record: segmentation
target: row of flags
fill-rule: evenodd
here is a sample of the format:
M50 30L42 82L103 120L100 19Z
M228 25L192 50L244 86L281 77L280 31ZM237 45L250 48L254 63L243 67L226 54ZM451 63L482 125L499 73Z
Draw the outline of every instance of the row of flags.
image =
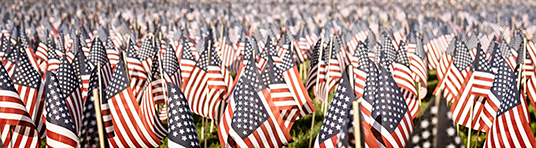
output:
M111 147L156 147L168 136L168 147L201 147L191 113L213 120L218 127L218 135L220 144L231 147L283 147L292 142L290 132L295 121L318 110L309 93L326 105L326 115L313 147L339 147L355 145L352 139L353 126L359 122L364 145L370 147L398 147L424 145L436 139L434 144L460 146L461 142L451 122L487 133L485 147L531 147L535 141L529 123L528 105L523 98L527 96L534 106L534 70L535 46L531 40L536 30L528 16L530 9L517 14L507 14L512 18L494 20L484 15L494 11L477 14L471 10L430 12L426 10L406 11L401 9L416 6L441 7L437 4L415 4L408 6L377 5L347 6L340 10L311 10L307 7L319 8L326 4L293 4L289 6L250 4L246 10L232 13L228 10L245 4L218 4L211 8L203 9L209 5L190 3L173 4L163 10L185 10L174 13L158 14L151 2L139 3L140 11L123 6L112 6L125 13L117 13L92 2L87 3L95 12L68 10L77 13L68 13L39 9L40 5L59 5L53 2L23 8L15 7L3 15L0 26L3 30L0 46L0 82L0 111L0 138L5 147L39 147L40 139L47 138L46 146L55 147L99 147L101 143ZM421 101L427 97L428 72L435 69L439 82L432 94L444 99L433 100L419 124L412 123L421 109ZM353 121L352 101L359 101L359 116L361 121ZM276 7L273 12L256 12L272 6ZM81 7L71 1L71 9ZM15 14L11 11L26 9ZM446 102L452 103L448 111ZM328 97L333 90L334 98Z

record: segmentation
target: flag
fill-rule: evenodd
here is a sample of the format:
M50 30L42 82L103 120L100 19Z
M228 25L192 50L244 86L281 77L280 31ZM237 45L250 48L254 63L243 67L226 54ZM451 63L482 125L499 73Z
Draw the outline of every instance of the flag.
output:
M427 108L425 109L424 114L420 117L420 121L417 123L413 132L409 138L408 143L405 147L409 148L416 147L432 147L441 148L458 147L462 147L462 139L458 136L456 128L453 122L445 99L441 97L440 99L435 99L432 97Z
M209 60L209 51L211 53L210 58L212 59L216 56L214 49L205 49L201 55L194 68L190 75L190 79L181 89L183 90L193 112L202 116L207 117L211 119L218 119L220 105L222 92L220 91L226 87L220 72L219 69L215 70L216 66L214 66L215 62L217 61ZM209 48L208 41L204 48Z
M46 69L44 70L49 71L55 72L59 67L60 62L59 57L58 55L55 47L52 40L50 40L49 45L48 43L49 47L47 50L47 54Z
M10 145L12 147L39 147L39 134L33 121L19 95L14 87L13 83L9 76L4 67L0 63L0 79L3 83L0 84L0 114L2 115L0 118L0 123L4 129L1 133L7 135L6 130L12 134L9 140L6 136L6 146ZM0 147L4 147L0 143ZM0 141L2 141L1 137Z
M79 80L74 72L73 68L71 64L65 56L61 60L57 73L58 82L60 85L62 95L65 96L65 101L71 115L71 119L77 133L80 131L82 116L83 100L81 92Z
M126 62L128 65L128 72L130 76L130 86L132 89L135 96L133 97L138 98L141 94L142 96L142 89L145 84L147 80L147 73L143 67L143 66L139 58L139 56L137 52L137 45L134 44L132 40L128 40L128 48L126 52ZM124 64L122 63L117 63L120 64Z
M42 82L42 78L36 70L32 69L31 65L23 54L17 50L12 50L14 54L18 54L18 61L14 64L16 64L13 75L12 76L12 80L14 84L17 91L21 97L23 102L25 105L28 112L32 118L38 130L42 134L45 129L43 123L42 118L44 106L44 99L45 95L44 86L41 82Z
M177 62L177 57L175 52L172 47L170 43L169 46L165 52L163 57L162 60L162 66L164 74L164 79L165 77L166 82L170 82L176 84L174 85L181 86L182 84L181 72L181 68L178 61Z
M161 60L157 58L159 57L154 57L154 61L152 61L151 69L147 83L145 84L142 97L140 101L141 112L145 120L149 123L149 127L154 127L150 129L159 139L163 139L167 133L167 129L158 116L156 112L157 110L155 107L157 103L155 98L160 96L160 100L157 101L164 104L165 100L165 95L163 91L163 79L161 78L159 62Z
M75 148L78 146L79 142L75 125L68 110L66 101L65 100L67 96L62 93L58 79L54 73L47 71L46 86L47 90L46 99L46 115L47 125L46 130L47 132L46 137L47 141L46 143L48 147L70 147Z
M517 74L513 74L510 68L499 68L499 73L496 79L498 79L503 83L493 86L490 94L490 98L495 97L501 101L497 111L496 117L493 121L492 126L488 132L488 137L484 143L484 147L534 147L536 142L532 133L529 122L527 120L527 114L523 113L527 111L525 99L521 99L520 92L517 83ZM506 75L501 74L502 71Z
M353 65L354 69L353 73L355 86L354 90L356 94L357 97L360 98L363 96L366 82L367 74L367 69L369 64L368 49L366 45L362 41L358 41L356 49L355 47L354 55L351 58L351 64Z
M338 145L341 143L347 147L348 145L348 139L350 135L348 133L348 127L351 127L350 123L350 118L354 118L350 116L350 111L352 111L352 102L357 99L351 85L349 76L347 72L348 71L344 71L340 80L339 85L336 90L328 110L316 139L313 147L317 148L342 147Z
M244 76L240 77L230 97L230 101L219 125L218 131L220 140L221 143L227 146L244 147L281 147L288 144L291 138L280 117L278 110L272 102L270 94L262 82L262 79L252 59L251 58L244 70Z
M117 64L115 68L109 85L106 89L106 98L105 98L107 106L109 106L109 113L111 117L111 121L113 122L113 130L115 134L115 137L109 137L111 147L156 147L161 143L154 133L149 132L151 127L149 125L146 120L143 120L140 106L139 106L133 93L132 89L129 85L126 64ZM109 128L106 125L107 120L104 117L106 115L104 110L108 108L103 108L103 117L106 128ZM119 63L124 63L122 55L120 54ZM105 103L103 100L103 106Z
M196 61L191 49L187 42L188 39L185 37L183 37L181 41L183 41L181 43L183 44L182 49L180 55L180 60L179 62L181 71L180 76L182 77L183 83L181 84L187 84L189 81L190 75L192 72L195 66ZM174 55L168 55L164 54L163 62L164 60L165 62L166 56L174 57L172 56ZM170 60L172 60L171 57Z
M72 67L74 71L75 76L76 75L80 85L81 91L81 95L84 103L88 93L91 70L93 69L93 65L91 65L89 61L84 54L84 50L79 50L75 55L72 62Z
M84 104L82 122L82 127L80 133L80 147L90 147L95 148L99 146L99 136L97 124L97 118L95 109L95 104L94 102L96 98L93 95L93 90L96 89L103 88L103 86L99 86L99 81L98 77L101 75L101 80L103 75L98 73L98 69L96 67L91 71L89 87L90 92L86 98ZM108 134L104 134L105 146L109 148L108 141ZM104 94L100 93L103 90L99 90L100 96L98 97L105 97ZM103 129L105 133L107 131ZM101 118L103 117L98 117Z
M411 71L409 65L410 65L406 51L405 43L402 41L400 41L399 46L396 57L396 61L392 64L394 68L393 71L393 77L399 88L401 88L401 92L408 106L408 111L410 114L412 119L416 117L420 110L420 103L419 99L417 95L417 91L415 87L415 83L411 77Z
M157 52L154 49L152 41L153 36L149 36L147 37L146 37L139 50L137 51L143 68L147 72L151 70L151 67L150 67L152 63L153 57ZM167 48L170 49L174 49L172 48ZM136 46L138 45L133 45Z
M170 130L168 134L168 147L200 147L199 140L194 121L187 101L184 95L178 86L172 83L168 82L166 86L168 86L167 90L169 95L168 100L169 107L172 111L168 113Z
M114 68L118 63L119 58L120 54L118 50L115 48L113 43L110 37L108 37L106 41L105 48L107 56L110 62L111 67ZM94 46L93 44L92 46Z
M421 47L416 47L420 45L416 44L421 43L413 33L407 46L408 57L410 64L410 68L412 77L417 83L421 83L421 88L417 88L421 94L419 94L419 99L424 99L425 95L420 95L422 94L426 94L427 92L426 88L428 80L427 79L428 74L426 65L425 64L425 54L426 54L421 45ZM441 68L436 68L439 69Z
M113 68L111 64L112 62L109 60L107 51L109 51L104 45L102 41L98 38L95 38L92 43L92 44L88 58L89 62L96 67L97 67L100 62L100 64L102 76L103 84L105 87L109 83L112 73ZM118 58L117 56L116 61Z
M387 147L401 147L405 146L406 142L409 138L409 136L413 130L413 121L412 121L408 111L408 107L399 89L390 73L383 66L379 66L378 85L376 89L375 98L373 101L371 115L372 131L380 145Z
M320 56L321 56L320 53L322 49L323 51L323 47L319 47L322 46L321 40L318 40L312 50L311 57L309 63L308 74L307 72L306 88L308 90L312 89L317 83L319 66Z
M297 101L295 101L288 87L283 78L281 69L275 66L273 61L271 57L268 57L266 64L261 72L264 84L268 86L274 105L276 106L280 113L285 126L289 130L290 130L295 121L300 115L300 111L298 107ZM291 131L286 131L289 132Z
M288 48L282 59L281 68L283 78L287 85L290 90L291 93L297 103L300 112L300 116L304 116L310 114L312 114L316 110L311 98L310 98L308 93L303 84L302 79L299 74L298 68L296 64L296 63L292 57L293 53Z

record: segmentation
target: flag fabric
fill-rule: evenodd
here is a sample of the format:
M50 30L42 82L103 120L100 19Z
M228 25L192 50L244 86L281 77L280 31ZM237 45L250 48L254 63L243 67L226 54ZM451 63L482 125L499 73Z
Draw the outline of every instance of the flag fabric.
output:
M251 58L244 70L244 76L240 77L230 98L228 106L224 113L222 120L219 125L219 130L218 130L220 141L222 145L240 147L281 147L288 144L291 138L280 117L278 110L272 102L270 94L262 82L261 76L252 59Z
M186 84L188 83L192 72L195 66L196 61L191 49L187 42L188 39L185 37L183 37L181 41L183 41L181 43L183 44L180 56L180 60L179 62L181 71L180 76L182 77L183 83L181 84ZM168 55L164 54L163 62L164 60L165 62L166 56L174 57L172 55Z
M300 111L297 103L292 96L292 94L289 89L282 76L282 72L279 68L275 66L273 61L271 57L268 57L266 64L261 72L264 84L268 87L274 104L280 112L282 120L284 121L284 124L287 129L290 130L295 121L300 115ZM291 131L286 131L289 132Z
M185 95L188 100L190 107L194 113L198 114L204 117L207 117L211 119L216 119L217 111L219 111L218 107L220 102L221 102L215 93L218 93L209 88L209 77L208 68L209 62L208 52L212 49L205 49L201 55L198 62L195 65L190 76L190 80L180 89L184 90ZM208 48L208 42L205 46L205 48Z
M84 50L79 50L75 55L72 62L72 67L74 71L75 76L77 76L77 80L79 81L81 91L82 101L83 102L85 102L85 100L88 94L89 90L89 84L91 72L94 66L91 64L84 54ZM89 50L88 53L90 52Z
M421 83L421 88L415 88L420 90L419 91L419 92L423 92L419 95L419 99L424 99L425 95L420 95L423 93L426 94L427 91L424 91L427 86L428 78L427 65L426 67L425 60L425 54L426 54L422 46L418 47L417 43L421 43L420 39L417 39L412 33L410 40L407 45L408 58L410 63L410 68L413 80L414 80L418 83ZM439 69L441 68L436 68Z
M366 85L367 73L367 69L369 64L368 49L364 42L359 41L356 48L355 49L354 54L351 58L351 64L352 64L354 68L353 75L355 79L354 80L354 90L358 98L361 98L364 94L364 89Z
M294 99L298 104L298 107L300 111L301 116L305 116L306 115L311 114L316 111L315 107L308 93L303 84L302 79L299 74L299 72L296 63L292 57L293 54L290 49L287 49L286 53L282 59L281 69L283 73L282 74L283 78L285 81Z
M161 77L160 71L159 61L158 57L154 57L154 61L152 61L151 72L149 75L149 78L146 85L145 84L142 97L143 96L139 102L140 102L141 111L145 119L149 124L150 127L154 127L150 130L160 139L163 139L167 133L167 127L162 123L161 119L156 112L158 110L154 107L158 104L155 98L160 97L159 103L165 103L165 95L163 91L163 80Z
M92 43L92 44L88 58L89 62L96 67L97 67L100 62L101 71L103 78L102 76L104 87L105 85L106 87L110 80L113 68L114 67L110 64L112 63L108 57L109 56L107 52L108 51L101 40L99 38L95 38Z
M189 105L184 95L178 86L172 83L168 82L166 86L169 95L168 100L169 107L172 111L168 113L169 119L169 127L170 127L168 135L168 147L189 147L193 148L197 147L201 147L193 118L190 110Z
M527 108L523 106L525 100L521 99L521 95L517 83L517 74L513 74L511 70L507 68L501 68L500 71L506 70L506 75L496 78L501 80L502 84L493 86L489 97L496 97L501 101L497 111L496 117L493 121L493 123L488 133L488 137L484 143L484 147L534 147L535 143L536 143L526 116L523 112L526 112Z
M13 53L17 53L18 60L12 76L13 83L22 100L25 105L28 112L32 118L39 131L42 135L45 130L42 118L45 100L44 99L45 95L44 86L41 82L42 82L42 78L36 70L31 67L31 65L22 53L15 50L13 50Z
M350 135L348 133L348 127L352 126L349 125L351 117L350 112L352 109L352 102L357 99L350 82L349 74L345 71L344 71L340 80L339 85L336 90L335 93L321 127L313 147L318 148L341 147L339 144L343 145L348 148L348 140Z
M307 76L306 85L306 89L309 90L316 86L318 74L320 57L321 57L320 53L323 49L322 45L321 40L318 40L315 45L312 49L311 56L309 63L308 71Z
M128 65L128 72L130 76L130 86L132 89L135 96L133 97L138 98L141 94L142 96L142 89L145 84L147 80L147 73L143 67L143 66L139 58L139 56L137 52L137 45L134 44L132 40L128 40L128 48L126 52L126 62ZM122 63L117 63L120 64L124 64Z
M82 117L83 105L83 101L81 89L81 85L77 76L74 72L73 68L71 64L68 60L66 56L64 56L61 61L57 73L57 80L60 85L62 95L65 96L65 103L68 108L71 115L71 119L77 133L80 131Z
M171 45L170 43L167 48L162 59L162 66L164 74L164 79L165 77L166 82L171 82L178 86L181 86L182 84L182 80L181 73L182 73L180 65L177 59L177 58L176 54Z
M13 135L9 138L4 139L6 144L5 146L14 147L39 147L39 134L33 121L20 97L17 92L10 78L3 65L0 65L0 79L3 83L0 84L0 91L2 95L0 95L0 113L3 117L0 117L0 123L5 130L2 130L2 134L9 134L4 132L9 132ZM2 141L1 137L0 141Z
M458 136L456 128L451 117L451 113L448 107L444 98L436 99L435 100L433 96L428 106L425 110L424 114L420 117L420 121L416 124L414 130L409 139L408 143L405 147L409 148L416 147L432 147L443 148L458 147L462 147L462 139Z
M373 101L371 115L372 130L379 144L388 147L401 147L405 146L406 142L409 138L409 136L413 130L413 122L408 111L408 107L399 89L390 73L383 66L379 66L378 85L376 89L375 98Z
M414 81L411 77L411 71L409 65L410 65L406 50L405 44L402 40L399 44L399 48L397 52L396 58L396 62L393 63L393 77L398 86L402 90L400 90L406 102L408 107L408 111L410 114L412 119L416 117L420 110L420 103Z
M119 57L120 55L119 51L115 48L113 43L110 37L108 37L106 41L105 48L107 56L110 62L112 68L114 68L118 63ZM93 44L92 46L94 46Z
M151 70L151 67L150 67L152 63L153 57L157 52L154 49L152 41L153 36L150 36L146 37L139 50L137 51L139 56L139 59L141 62L143 69L147 72ZM175 49L173 48L167 48L170 49ZM138 45L133 45L136 46Z
M54 73L47 71L46 86L47 90L46 99L46 111L47 127L46 125L47 132L46 137L47 141L46 143L48 147L69 147L76 148L79 144L79 140L76 129L68 109L67 104L65 100L67 96L62 93L61 84L59 84L58 79Z
M95 148L99 146L99 136L97 124L97 117L95 111L95 102L94 104L95 98L92 90L99 88L99 82L98 78L100 74L98 72L97 68L95 68L91 71L89 87L90 92L86 98L84 104L82 122L82 127L80 133L80 147L90 147ZM104 133L104 139L108 139L108 135ZM103 143L107 144L105 146L109 147L107 140ZM102 93L100 97L104 97ZM104 88L101 85L100 88ZM107 131L103 129L105 133ZM103 90L99 90L99 92ZM102 79L102 74L101 77Z
M106 101L109 107L109 111L113 124L113 130L115 134L115 137L109 137L111 147L156 147L161 143L154 133L150 132L151 128L147 122L142 116L141 109L133 93L132 89L129 85L126 64L117 64L115 68L109 85L106 89ZM118 62L123 63L123 58L121 54ZM107 108L103 108L103 119L105 115L104 110ZM107 129L109 127L105 125ZM104 121L106 124L106 119Z

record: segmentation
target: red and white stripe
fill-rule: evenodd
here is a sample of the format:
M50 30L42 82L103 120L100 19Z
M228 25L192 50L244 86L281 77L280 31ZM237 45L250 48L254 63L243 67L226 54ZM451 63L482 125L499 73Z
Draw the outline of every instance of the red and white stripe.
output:
M136 97L137 98L142 95L142 89L145 84L146 84L147 78L147 73L143 67L140 60L136 58L126 57L126 59L128 66L128 72L130 76L130 86L133 90L133 92Z
M300 116L304 116L308 114L311 114L316 111L315 107L308 93L308 92L303 85L303 83L301 77L299 77L299 72L296 65L294 67L282 73L283 78L287 84L287 86L289 89L295 101L298 105L300 112Z
M34 127L35 129L34 123L32 119L28 113L27 110L18 93L13 91L7 90L0 90L1 97L0 98L0 124L5 125L18 125Z
M143 97L140 106L141 108L142 120L145 120L148 124L148 126L153 128L150 128L150 132L154 133L159 139L163 139L166 135L167 134L167 130L155 111L156 111L155 104L156 106L155 101L153 95L154 94L153 90L152 85L147 85L146 89L144 91Z
M525 120L529 117L523 112L527 112L527 108L522 105L526 102L521 99L521 104L515 107L503 114L499 116L493 121L493 125L488 133L488 136L485 143L484 142L484 147L525 147L529 148L534 146L536 142L533 134L531 130L530 123Z
M46 143L47 147L58 147L73 148L77 148L79 144L79 139L77 135L73 132L65 128L55 124L47 124L46 130L47 129L46 139L47 139Z
M182 86L181 90L183 90L192 111L197 114L211 119L216 119L219 108L221 102L222 101L218 99L210 100L211 96L217 95L216 89L207 89L209 85L208 82L208 73L199 68L195 67L190 75L190 80Z
M150 131L152 128L146 120L143 120L141 108L135 98L131 88L127 88L115 96L109 99L109 102L108 102L113 123L113 127L116 134L116 137L109 137L109 142L111 147L155 147L160 145L160 141L156 135Z
M374 129L379 132L380 132L381 136L383 142L385 147L404 147L411 134L413 130L413 123L411 117L408 113L406 113L400 123L395 130L391 133L386 129L382 126L377 126L374 124L380 124L375 121L372 122L375 122L372 127Z
M399 63L393 63L393 77L395 81L401 90L401 92L408 106L408 114L409 112L412 119L416 117L420 110L420 101L418 100L417 93L413 79L411 77L411 72L409 68Z
M83 104L82 96L80 88L76 88L70 95L70 96L65 99L65 101L71 115L75 129L77 132L81 131L82 124Z
M26 126L22 126L18 125L19 126L11 126L12 130L9 130L9 128L3 128L8 130L2 130L2 140L2 141L5 147L9 147L32 148L38 148L39 146L40 139L39 138L39 132L34 128ZM6 137L4 140L4 133L3 132L7 132L5 133L10 135L9 139L6 135ZM4 125L8 127L10 126L8 125Z

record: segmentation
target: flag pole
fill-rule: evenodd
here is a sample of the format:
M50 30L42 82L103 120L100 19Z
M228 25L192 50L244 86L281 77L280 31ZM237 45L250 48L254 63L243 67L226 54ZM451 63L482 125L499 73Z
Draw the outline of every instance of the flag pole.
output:
M468 134L467 144L467 148L470 148L471 138L471 133L473 129L472 128L473 121L474 115L473 117L474 104L475 96L472 96L470 100L471 104L470 105L471 109L470 107L470 117L469 121Z
M442 94L440 93L443 91L439 90L441 91L438 91L438 93L435 97L435 105L438 110L439 108L438 106L440 101L441 101L440 99ZM434 136L433 143L432 147L437 146L437 136ZM436 129L435 127L435 133L439 132L438 131L437 127Z
M360 117L360 111L359 107L360 105L360 101L358 100L352 102L353 106L353 110L354 114L353 113L354 125L354 130L355 144L355 148L361 148L361 142L362 144L361 137L361 127L360 122L361 124ZM348 70L348 75L352 91L355 91L354 72L353 69L353 65L350 64Z
M92 90L94 98L94 103L96 116L98 132L99 136L99 143L101 148L103 148L105 147L104 138L104 134L102 118L101 109L101 100L100 102L101 96L99 95L102 88L101 87L101 82L100 67L100 63L99 61L97 67L98 83L99 83L97 88ZM99 36L95 37L98 38L98 37Z
M160 76L162 81L165 81L163 77L164 74L163 71L162 63L161 58L161 53L159 52L157 52L157 59L155 60L158 60L158 65L159 63L158 67L160 72ZM163 95L166 96L166 91L167 91L166 87L166 83L162 83L163 91ZM165 107L168 107L168 98L166 97L164 97L165 103ZM153 48L154 46L154 36L153 38ZM169 117L167 113L166 116L168 116Z

